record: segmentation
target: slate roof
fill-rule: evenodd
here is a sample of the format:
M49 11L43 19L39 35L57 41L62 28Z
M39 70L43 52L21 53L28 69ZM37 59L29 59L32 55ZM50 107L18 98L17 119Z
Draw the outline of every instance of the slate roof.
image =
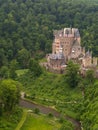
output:
M57 53L59 54L51 54L48 56L52 59L64 59L64 57L62 53Z
M85 54L85 58L92 56L91 52L88 50Z
M54 30L54 36L64 36L65 35L70 37L74 35L75 38L76 37L80 37L80 34L78 28L65 28L61 30ZM71 35L72 33L73 35Z

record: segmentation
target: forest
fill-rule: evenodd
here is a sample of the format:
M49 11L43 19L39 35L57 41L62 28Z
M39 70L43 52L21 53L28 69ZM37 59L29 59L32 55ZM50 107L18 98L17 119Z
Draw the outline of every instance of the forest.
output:
M45 56L46 54L51 52L51 47L53 39L53 30L58 29L60 29L66 27L75 27L79 29L81 36L82 39L81 44L87 49L92 50L94 56L98 56L98 45L97 47L98 39L98 0L75 0L75 2L72 0L60 0L62 1L56 0L35 0L10 0L4 1L6 0L1 0L0 3L1 8L0 9L0 66L7 65L7 67L14 58L18 63L20 68L27 68L29 58L32 57L39 59Z
M33 101L43 105L52 106L60 112L73 118L81 123L81 127L85 130L98 130L98 116L97 118L98 108L97 102L98 96L98 80L94 75L94 70L88 70L86 73L85 78L79 75L79 66L71 62L68 63L66 74L55 74L48 72L38 64L43 61L47 53L51 53L52 48L53 36L53 30L56 30L68 27L78 28L81 36L81 45L85 47L86 50L92 51L93 56L98 57L98 0L35 0L0 0L0 130L11 130L15 129L21 118L23 111L18 105L19 104L20 94L21 91L25 91L27 93L26 98ZM73 126L71 123L63 121L61 116L61 122L60 126L57 130L73 130ZM32 118L29 114L28 120ZM7 120L6 117L10 117ZM23 126L24 130L26 128ZM55 123L59 124L58 122Z

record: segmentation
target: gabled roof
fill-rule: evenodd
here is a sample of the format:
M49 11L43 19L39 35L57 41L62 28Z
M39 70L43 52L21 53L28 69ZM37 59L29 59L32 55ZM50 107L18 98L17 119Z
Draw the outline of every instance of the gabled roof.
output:
M90 57L92 57L92 53L88 50L85 54L85 58Z
M75 40L74 41L72 46L74 47L75 46L80 46L80 44L77 39Z
M80 34L78 28L65 28L61 30L54 30L53 34L54 32L54 36L60 36L69 35L69 36L73 35L75 37L80 37Z
M64 57L62 53L57 53L59 54L51 54L49 55L50 59L64 59Z

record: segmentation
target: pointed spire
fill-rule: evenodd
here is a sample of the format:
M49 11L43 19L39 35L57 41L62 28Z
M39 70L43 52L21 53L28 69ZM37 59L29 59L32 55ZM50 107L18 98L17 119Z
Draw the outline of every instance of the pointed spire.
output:
M72 25L70 25L71 35L72 33Z

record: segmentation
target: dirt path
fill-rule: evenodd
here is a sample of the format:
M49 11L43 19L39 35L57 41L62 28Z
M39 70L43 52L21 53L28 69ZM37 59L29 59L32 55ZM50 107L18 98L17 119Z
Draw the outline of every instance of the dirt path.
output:
M52 113L54 116L58 118L61 117L61 114L54 109L52 109L52 108L41 105L33 103L30 102L24 99L21 99L20 102L20 106L30 109L38 108L39 109L41 113L46 114ZM68 116L65 116L65 120L66 119L72 122L75 126L75 130L81 130L81 127L80 122Z

